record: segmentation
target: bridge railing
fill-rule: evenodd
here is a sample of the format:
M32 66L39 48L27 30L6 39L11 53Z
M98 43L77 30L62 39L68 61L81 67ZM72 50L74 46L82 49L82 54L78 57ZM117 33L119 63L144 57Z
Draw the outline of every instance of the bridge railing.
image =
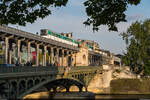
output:
M33 66L35 67L29 66L19 66L9 67L5 67L1 66L0 69L0 74L6 73L10 73L25 72L38 72L47 71L56 72L60 72L58 73L64 72L65 68L66 67L61 67L47 66L48 67L42 66L35 66L37 67ZM77 67L70 67L70 72L84 70L86 71L94 69L95 70L101 68L97 66L79 66Z
M44 67L40 66L38 67L24 66L19 66L15 67L0 67L0 74L3 73L9 73L22 72L35 72L48 71L58 71L57 67Z

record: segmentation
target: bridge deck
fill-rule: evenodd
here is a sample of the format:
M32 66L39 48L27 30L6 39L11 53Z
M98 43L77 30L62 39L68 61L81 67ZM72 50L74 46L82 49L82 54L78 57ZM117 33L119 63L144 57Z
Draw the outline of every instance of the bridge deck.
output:
M30 75L38 75L42 74L40 75L47 74L60 74L64 73L64 69L66 68L62 67L48 67L50 66L46 67L41 66L43 67L34 67L28 66L24 66L22 67L0 67L0 79L4 78L5 77L13 77L23 75L23 76ZM79 67L71 67L69 73L77 73L84 72L82 73L90 71L102 70L102 67L98 66L81 66Z

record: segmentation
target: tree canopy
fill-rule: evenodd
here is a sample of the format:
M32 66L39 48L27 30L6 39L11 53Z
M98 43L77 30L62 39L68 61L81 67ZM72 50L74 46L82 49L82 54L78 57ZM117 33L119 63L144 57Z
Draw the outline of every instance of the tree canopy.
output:
M43 18L51 14L51 10L50 7L57 7L66 6L68 0L0 0L0 24L16 24L20 25L25 26L27 22L32 23L39 18ZM107 25L109 29L110 30L117 31L117 29L116 24L123 21L123 22L126 21L126 17L125 12L127 8L128 4L135 5L139 4L141 0L86 0L84 3L85 8L86 6L86 11L88 18L84 23L86 25L92 25L94 30L98 31L100 25Z
M127 32L122 33L123 38L126 42L127 46L127 53L125 53L123 57L123 61L125 64L130 66L132 70L136 73L141 73L141 72L146 75L150 75L150 19L148 20L143 21L145 22L139 22L137 21L130 26L127 31Z

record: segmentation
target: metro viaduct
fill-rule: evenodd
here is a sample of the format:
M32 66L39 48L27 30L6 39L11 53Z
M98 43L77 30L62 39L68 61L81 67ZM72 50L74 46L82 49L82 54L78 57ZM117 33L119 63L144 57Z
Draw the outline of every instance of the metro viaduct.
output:
M0 26L0 40L4 40L5 44L5 61L6 65L7 63L11 64L12 63L11 59L11 55L12 43L16 43L17 45L17 55L20 62L21 62L20 52L22 44L23 45L27 46L27 50L28 60L29 61L32 59L30 58L31 52L31 46L35 48L36 50L36 66L39 66L39 51L40 47L42 49L42 53L44 58L43 66L46 66L47 62L46 61L46 54L48 51L49 57L49 62L47 63L51 64L54 63L54 56L56 56L56 62L59 62L59 57L62 57L62 62L61 66L63 66L63 58L66 57L71 56L71 54L76 52L80 49L71 45L66 44L56 41L42 37L41 36L26 32L12 28L5 26Z
M77 86L79 89L78 93L83 91L83 87L87 92L87 88L89 84L93 78L96 74L102 74L103 72L102 68L97 66L89 66L71 67L70 71L69 71L68 75L64 76L64 67L48 67L42 66L44 67L38 67L26 66L24 67L0 67L0 95L2 98L13 99L18 98L22 98L28 94L36 92L39 89L44 89L44 91L50 91L51 89L55 92L57 92L57 88L60 86L65 88L67 93L68 91L69 93L71 85L72 86Z
M79 52L79 47L67 44L57 41L43 37L42 37L38 35L27 32L22 31L17 29L6 26L0 26L0 41L4 41L5 43L5 63L8 64L12 64L12 53L13 49L12 48L12 44L16 44L17 52L17 59L21 64L21 54L22 46L26 46L27 48L27 61L30 62L31 62L31 47L35 48L36 54L36 58L35 65L37 66L41 65L39 63L39 56L40 48L42 51L42 55L43 57L42 66L52 65L56 62L57 62L61 65L59 66L76 66L72 64L73 57L72 59L72 54ZM92 65L93 63L93 65L97 63L100 64L100 60L99 60L101 56L100 54L96 54L95 52L91 51L89 51L89 55L92 57L89 60ZM46 55L48 52L48 59L47 61ZM66 59L66 63L64 65L64 59Z

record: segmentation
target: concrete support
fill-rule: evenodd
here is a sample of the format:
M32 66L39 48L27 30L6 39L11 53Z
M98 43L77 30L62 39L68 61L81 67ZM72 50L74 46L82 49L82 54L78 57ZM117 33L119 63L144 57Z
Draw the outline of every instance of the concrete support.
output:
M74 66L76 66L76 53L75 56L75 60L74 58L75 62Z
M66 66L70 66L68 64L68 56L69 52L67 51L66 51L66 57L65 55L66 61Z
M50 59L51 61L51 57L50 53L51 55L50 50L48 50L48 62L49 66L51 63Z
M39 66L39 44L36 44L36 66Z
M8 47L8 41L9 41L8 37L5 37L5 62L7 65L8 61L8 49L9 45Z
M49 48L51 49L50 52L51 50L50 54L51 58L50 56L50 62L53 66L54 62L53 63L54 55L54 48L53 47Z
M70 55L70 66L74 66L73 65L72 61L73 63L72 59L73 60L72 56L73 52L71 50Z
M62 48L62 62L61 66L64 66L64 50Z
M45 67L47 63L46 58L47 50L47 46L44 46L44 65Z
M20 52L21 40L17 40L17 54L19 62L20 64L21 62L21 53Z
M28 59L27 57L29 63L31 60L30 56L31 54L31 42L28 42L27 47L28 50L27 51Z
M12 51L10 49L9 54L9 64L12 64Z
M59 63L59 49L56 49L56 62Z

